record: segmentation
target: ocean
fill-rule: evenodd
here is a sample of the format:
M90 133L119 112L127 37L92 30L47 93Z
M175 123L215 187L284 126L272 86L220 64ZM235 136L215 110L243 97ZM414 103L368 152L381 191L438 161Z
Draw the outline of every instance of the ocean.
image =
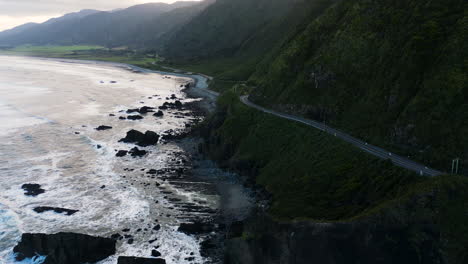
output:
M0 263L15 263L12 249L19 241L22 233L46 233L71 232L106 237L116 233L125 234L133 240L123 239L118 241L116 255L99 263L116 263L118 256L150 257L151 251L156 248L168 264L203 263L209 261L199 253L201 238L176 231L179 225L190 220L198 211L185 212L180 205L191 205L204 208L198 218L211 217L210 213L219 210L221 198L212 180L199 180L183 179L174 180L174 176L166 175L177 171L190 171L193 157L184 145L168 140L161 140L157 146L139 147L149 153L143 157L116 157L117 150L130 150L135 145L119 142L129 130L153 131L161 135L176 131L182 131L202 118L193 114L190 108L164 110L164 117L154 117L153 113L143 114L141 120L122 119L130 115L126 110L148 106L157 108L167 102L171 103L179 99L184 105L201 99L187 97L181 87L192 80L186 77L136 71L119 64L5 56L0 56ZM209 170L200 170L196 173L211 179L228 175L212 166ZM24 184L38 184L44 192L36 196L25 195ZM38 213L34 209L39 207L48 207L78 210L75 214L58 213L52 210ZM101 131L95 129L102 125L109 126L113 129ZM41 263L41 258L34 260L30 259L21 263ZM231 190L242 191L238 185L232 184ZM159 171L157 175L147 173L151 170ZM152 230L157 224L162 228L157 231ZM208 188L192 188L204 185L212 186Z

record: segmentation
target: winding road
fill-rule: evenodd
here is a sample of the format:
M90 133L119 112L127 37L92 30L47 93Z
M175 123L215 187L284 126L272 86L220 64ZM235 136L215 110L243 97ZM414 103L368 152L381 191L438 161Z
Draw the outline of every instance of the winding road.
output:
M435 176L443 174L442 172L428 167L408 159L367 143L361 140L355 138L343 132L330 127L322 123L300 117L282 113L264 108L249 101L248 96L241 96L240 99L245 105L270 114L283 118L302 123L320 130L343 140L361 149L366 152L379 158L392 160L391 161L396 165L400 167L414 171L420 175L431 176Z

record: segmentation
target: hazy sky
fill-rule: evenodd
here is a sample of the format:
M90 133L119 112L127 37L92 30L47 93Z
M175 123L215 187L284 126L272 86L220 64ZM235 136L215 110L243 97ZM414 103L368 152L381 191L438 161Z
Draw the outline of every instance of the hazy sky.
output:
M160 2L171 3L177 0L0 0L0 31L7 29L29 22L43 22L50 18L60 16L67 13L74 12L84 9L111 10L149 2Z

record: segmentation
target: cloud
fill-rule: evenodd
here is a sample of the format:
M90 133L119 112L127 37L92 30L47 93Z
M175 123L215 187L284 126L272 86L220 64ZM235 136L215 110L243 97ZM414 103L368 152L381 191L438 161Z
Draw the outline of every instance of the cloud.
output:
M102 0L0 0L0 15L13 17L18 16L35 16L48 15L60 13L61 14L78 11L82 9L88 9L109 10L117 8L122 8L147 2L163 2L170 3L175 1L173 0L162 0L158 1L146 0Z
M50 16L25 16L27 17L21 16L8 16L0 15L0 31L1 31L29 22L41 23L46 21L52 17ZM55 15L58 16L60 15Z

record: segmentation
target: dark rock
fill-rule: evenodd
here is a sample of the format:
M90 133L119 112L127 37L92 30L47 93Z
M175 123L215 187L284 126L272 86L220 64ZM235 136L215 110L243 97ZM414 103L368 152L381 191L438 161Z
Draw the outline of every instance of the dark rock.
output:
M127 228L125 229L123 229L122 232L129 232L131 230Z
M131 239L128 239L127 243L129 244L133 244L134 243L134 239L133 238L129 238Z
M125 112L129 114L132 113L138 112L139 114L139 109L137 108L133 109L129 109Z
M147 171L147 174L153 175L157 174L158 171L154 169L149 169L151 170Z
M110 117L114 117L116 115L114 114L109 114Z
M111 235L111 237L109 238L116 240L121 240L123 237L118 233Z
M119 119L122 120L126 120L127 118L123 116L120 116Z
M27 258L31 258L37 255L48 256L43 264L70 264L93 263L100 261L114 254L115 254L115 240L108 238L95 237L82 234L69 233L47 234L34 234L27 233L23 234L20 242L14 247L13 251L17 253L16 260L21 261Z
M117 152L116 157L123 157L127 155L128 151L122 150L121 150Z
M105 185L103 185L99 188L103 189L107 186Z
M152 131L146 131L143 142L139 142L139 145L142 146L156 145L158 143L159 139L159 135L156 133Z
M133 157L142 157L146 155L147 153L147 151L138 149L137 147L134 148L129 151L129 154Z
M153 230L158 231L162 228L161 227L159 224L157 225L153 228Z
M159 140L159 135L156 133L152 131L146 131L144 135L141 131L134 130L130 130L129 132L128 130L126 137L120 140L119 142L130 143L134 143L139 146L144 147L157 144Z
M160 257L161 255L161 253L160 252L156 250L152 250L151 255L153 257Z
M144 140L144 135L142 132L135 130L131 130L127 132L126 137L120 140L119 142L130 143L135 143L140 142Z
M279 263L280 258L284 263L307 264L311 263L330 264L346 264L350 263L369 264L412 264L416 263L433 264L447 263L441 253L441 233L438 226L424 219L409 217L410 219L403 217L397 221L393 221L395 210L388 214L383 214L371 220L362 220L340 223L316 223L309 221L291 223L277 222L263 214L247 222L244 226L252 236L248 238L235 238L226 241L225 263L262 264ZM420 243L414 244L415 234L419 237L424 237ZM407 212L396 211L402 216ZM418 210L411 205L410 210ZM420 197L417 198L419 204L421 202Z
M154 258L150 259L151 258L146 258L128 257L120 256L118 259L118 263L116 264L166 264L166 261L163 259L158 258Z
M196 234L200 234L209 233L215 230L214 226L211 224L204 223L198 222L194 222L196 223L183 223L179 225L178 231L187 234L191 235Z
M127 119L130 120L139 120L143 119L143 117L139 115L131 115L127 116Z
M176 109L180 110L182 108L183 104L182 105L181 101L178 100L173 103L166 102L161 106L158 108L162 110L169 109ZM166 98L169 99L171 98Z
M200 243L200 252L201 256L206 257L210 256L210 252L211 252L217 247L216 244L213 240L209 239Z
M145 114L149 112L155 112L153 111L154 109L153 107L143 106L145 107L141 107L139 110L140 115L141 114Z
M113 129L111 128L113 127L109 126L102 125L94 129L98 130L96 131L101 131Z
M162 135L162 139L166 141L174 140L178 140L183 139L189 135L188 131L178 131L178 132L171 129L164 132L164 135Z
M43 206L41 207L37 207L33 209L34 211L38 213L42 213L48 211L53 211L60 214L64 213L69 216L74 214L80 210L74 210L62 208L52 207Z
M154 114L152 115L156 117L160 117L164 116L164 113L162 111L159 111Z
M97 150L98 149L101 149L103 147L100 145L96 145Z
M23 184L21 188L25 190L25 195L30 196L36 196L45 192L45 190L41 188L41 185L37 184Z

